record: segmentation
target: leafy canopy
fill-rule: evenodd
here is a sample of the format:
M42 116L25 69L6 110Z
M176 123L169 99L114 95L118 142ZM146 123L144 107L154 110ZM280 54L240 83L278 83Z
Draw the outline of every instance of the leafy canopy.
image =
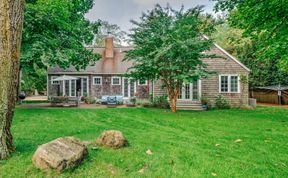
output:
M251 70L249 77L249 86L253 88L254 87L283 84L281 85L288 85L288 75L287 71L283 71L277 63L279 59L275 58L270 59L266 60L259 59L256 55L257 46L259 46L261 42L252 40L246 37L246 38L242 36L243 30L231 27L226 23L218 24L215 28L217 30L213 33L212 37L215 41L217 43L230 53L234 55Z
M98 60L100 56L93 53L85 48L85 44L91 42L95 33L97 33L98 28L98 24L91 23L83 17L93 5L93 0L29 0L26 2L23 38L21 56L21 67L29 73L34 75L38 69L46 69L50 66L58 65L63 68L66 68L72 65L79 69L84 68L91 62Z
M134 66L130 70L128 75L141 80L152 80L161 79L168 94L171 106L172 112L176 112L177 97L179 94L181 85L185 82L190 82L195 81L201 77L205 77L209 74L205 70L206 64L200 59L210 57L203 52L210 49L212 42L213 41L204 39L203 33L210 33L213 29L208 18L204 18L201 16L202 8L200 7L189 9L185 11L183 6L179 11L172 9L169 5L163 9L160 5L156 5L154 9L143 14L139 22L135 21L131 21L136 27L132 29L132 33L130 36L134 45L134 49L127 52L126 56L126 60L130 60L134 62Z
M212 40L204 40L203 33L209 33L213 30L212 26L200 17L202 11L201 7L192 8L185 11L183 7L178 11L173 9L169 6L164 8L157 4L154 9L142 14L139 22L132 20L134 27L130 36L134 45L134 49L127 52L126 59L134 61L135 65L130 70L129 74L135 78L143 80L152 79L163 79L168 82L166 87L176 88L178 83L194 81L201 77L208 75L205 69L206 65L200 60L203 58L210 57L203 53L203 52L209 49L212 43Z
M231 26L238 28L245 30L244 31L243 35L249 37L253 41L257 43L256 49L255 53L257 58L264 60L276 60L278 65L284 70L288 71L288 53L287 49L288 43L288 4L286 0L243 0L213 0L217 2L215 8L216 12L221 10L230 12L229 17L229 21Z

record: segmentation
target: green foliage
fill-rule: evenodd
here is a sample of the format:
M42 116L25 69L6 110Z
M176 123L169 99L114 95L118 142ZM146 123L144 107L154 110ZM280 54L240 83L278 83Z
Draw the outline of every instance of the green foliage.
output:
M83 46L92 41L95 33L98 31L98 24L89 22L84 16L93 5L93 0L31 0L26 2L25 11L21 56L21 67L27 76L37 76L37 70L47 69L50 66L58 65L63 68L66 68L72 65L79 69L85 68L90 63L94 62L101 57L97 54L93 54L92 50L88 50Z
M95 98L91 97L84 97L84 103L87 104L96 104L96 102Z
M131 104L135 105L136 103L136 97L131 97L129 101Z
M140 22L132 21L132 22L136 27L132 29L132 33L130 36L134 45L134 49L127 52L126 59L136 62L136 64L129 73L135 78L144 80L151 79L158 79L163 77L166 79L173 81L192 81L207 74L203 69L207 66L200 59L208 56L202 53L202 52L209 49L212 41L208 40L203 40L202 33L211 31L212 26L202 29L204 22L199 19L201 8L196 8L185 11L182 9L179 11L174 10L169 7L163 8L158 4L153 10L143 14Z
M150 106L151 103L149 99L137 99L136 104L136 105L145 106Z
M201 16L202 8L198 7L186 10L183 8L178 11L173 9L169 6L164 8L157 4L154 9L143 14L139 22L132 20L134 27L130 36L134 45L134 49L127 52L126 55L126 60L132 60L135 64L127 75L140 80L153 80L162 79L169 95L170 101L178 99L174 97L178 92L180 85L184 82L190 82L195 81L201 77L206 77L209 73L205 70L206 66L201 59L213 57L202 52L210 49L212 42L211 40L205 40L202 35L213 31L212 23L208 22L209 18L202 18L205 16Z
M279 59L276 58L264 60L260 58L258 58L256 54L257 48L259 41L254 41L247 37L243 37L243 30L231 27L228 23L224 23L216 26L216 30L213 34L212 37L215 41L217 43L230 53L235 56L251 70L249 77L249 86L253 88L253 87L273 85L278 85L279 83L283 85L288 85L288 72L283 70L278 64Z
M199 98L201 99L201 104L205 105L209 104L210 100L209 102L209 99L203 96L204 97Z
M169 97L165 96L157 96L159 97L154 97L152 104L153 107L161 108L165 109L169 109L170 108L170 104L167 99Z
M28 70L23 69L22 72L21 89L23 92L24 90L26 94L35 92L34 91L34 90L38 90L39 92L47 90L46 89L47 77L47 73L45 69L36 69L33 74L26 71Z
M215 100L215 108L220 109L229 109L231 108L229 103L222 95L218 95Z
M227 10L230 12L229 17L229 23L234 27L239 28L244 30L243 35L250 38L255 44L255 52L256 58L263 60L270 60L270 64L272 61L278 65L283 70L288 71L288 53L287 49L288 43L287 36L288 38L288 26L287 19L288 9L288 5L287 1L283 0L279 1L280 0L246 0L248 1L240 0L214 0L218 2L215 7L216 11L223 10Z
M288 112L287 108L267 107L258 107L254 110L243 110L239 109L223 110L213 110L205 112L179 111L176 115L166 110L140 108L86 109L50 108L34 109L28 108L22 109L17 107L13 121L13 132L17 149L9 159L0 162L1 178L35 177L72 177L77 178L94 177L135 178L139 177L152 178L160 177L164 178L201 177L212 177L210 172L214 172L220 177L248 177L273 177L282 178L287 177L288 154L287 149L287 140ZM109 128L122 131L125 137L129 140L130 146L124 149L117 150L101 147L97 150L93 150L93 146L89 146L89 155L86 160L75 169L66 171L60 174L55 171L41 171L32 165L31 158L38 146L60 137L67 136L73 136L82 140L94 142L96 137ZM152 149L153 155L146 155L147 149ZM235 143L235 139L241 139L242 143ZM144 167L144 173L138 173ZM221 144L216 148L214 144Z

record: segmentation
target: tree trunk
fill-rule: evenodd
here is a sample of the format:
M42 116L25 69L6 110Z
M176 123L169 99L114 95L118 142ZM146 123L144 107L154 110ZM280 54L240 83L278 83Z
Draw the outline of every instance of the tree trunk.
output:
M20 47L21 41L23 21L24 5L24 0L0 0L0 160L7 158L14 149L13 140L10 128L11 128L12 120L14 112L18 82L19 70Z
M169 99L171 107L171 111L174 113L178 112L177 111L177 101L179 92L179 88L177 88L175 92L173 89L168 89Z

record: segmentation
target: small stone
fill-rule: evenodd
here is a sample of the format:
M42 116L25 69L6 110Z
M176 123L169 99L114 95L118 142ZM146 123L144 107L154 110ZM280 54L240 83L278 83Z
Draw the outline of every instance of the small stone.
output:
M210 174L214 177L218 176L217 175L217 174L213 172L213 173Z
M138 171L138 172L142 174L144 173L145 169L143 168Z
M238 143L239 143L243 141L240 139L238 139L233 142Z
M154 153L149 149L146 151L146 154L151 155Z
M147 163L146 165L145 165L138 171L139 173L143 174L148 167Z
M215 147L219 147L221 145L219 144L215 144Z

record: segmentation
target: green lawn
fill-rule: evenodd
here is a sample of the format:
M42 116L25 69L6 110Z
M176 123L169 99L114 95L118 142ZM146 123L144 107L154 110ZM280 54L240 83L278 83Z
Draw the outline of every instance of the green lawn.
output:
M8 160L0 162L0 177L101 177L159 177L163 178L174 177L212 177L213 172L219 177L288 177L288 110L269 107L261 107L256 110L216 110L205 112L180 112L173 114L167 110L149 109L88 109L84 110L76 109L17 109L13 125L13 133L17 150ZM84 140L93 141L103 130L116 129L122 131L131 143L128 148L117 150L102 148L95 150L89 149L89 156L82 165L75 169L67 171L60 175L54 172L42 172L33 167L31 160L33 153L39 144L45 143L62 136L74 136ZM144 152L148 149L153 150L153 155L148 155ZM145 166L144 174L137 172ZM234 143L238 139L242 139L241 143ZM214 144L220 144L217 148Z

